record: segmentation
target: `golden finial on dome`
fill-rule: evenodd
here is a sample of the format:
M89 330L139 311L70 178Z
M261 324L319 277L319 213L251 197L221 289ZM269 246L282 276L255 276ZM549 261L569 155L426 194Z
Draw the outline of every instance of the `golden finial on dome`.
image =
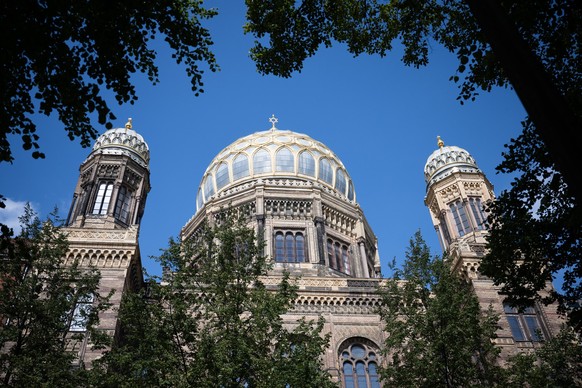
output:
M132 118L128 118L128 122L125 124L125 128L128 129L132 129Z
M269 123L270 121L272 125L271 130L273 131L277 129L276 126L276 122L277 124L278 120L273 113L270 119L269 117Z
M444 146L445 145L443 140L442 140L440 136L437 136L437 143L438 147L442 149Z

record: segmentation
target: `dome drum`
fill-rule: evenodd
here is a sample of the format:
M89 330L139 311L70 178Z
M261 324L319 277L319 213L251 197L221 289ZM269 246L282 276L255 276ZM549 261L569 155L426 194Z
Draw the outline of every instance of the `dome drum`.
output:
M150 156L149 148L143 137L132 129L131 121L129 121L124 128L117 128L108 130L97 138L93 147L92 154L98 153L109 154L124 154L130 157L143 167L148 168L149 164Z
M459 147L453 146L443 146L433 152L428 158L424 169L425 181L428 185L447 176L452 170L474 172L479 171L475 159L465 150Z

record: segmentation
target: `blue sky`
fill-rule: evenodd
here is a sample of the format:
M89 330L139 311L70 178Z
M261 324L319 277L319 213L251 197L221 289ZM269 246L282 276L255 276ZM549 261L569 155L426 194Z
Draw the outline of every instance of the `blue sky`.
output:
M358 201L378 238L384 275L390 275L386 265L393 258L402 259L410 237L419 227L434 253L441 253L424 199L425 191L423 168L427 157L437 148L435 136L440 135L447 145L457 145L469 151L494 185L496 194L509 187L510 177L496 174L494 168L499 164L504 144L519 134L525 113L513 90L502 89L482 94L476 101L461 106L457 100L458 87L448 80L456 68L455 57L435 44L431 49L430 66L420 69L408 68L401 63L398 48L385 58L365 56L354 58L340 45L325 49L305 62L304 70L288 79L259 75L247 54L254 39L243 34L244 2L213 2L208 3L217 6L220 15L207 23L215 42L214 49L221 72L204 74L205 93L195 98L183 68L175 64L162 41L155 43L159 51L160 84L152 86L142 74L134 77L139 98L135 105L117 106L113 98L108 99L117 117L116 127L123 127L128 117L133 117L133 128L145 137L151 152L151 189L139 238L143 261L150 273L158 274L161 270L147 257L158 253L195 212L195 195L203 173L214 156L235 140L254 132L270 128L269 118L273 113L279 119L278 128L307 134L331 148L344 163L354 183ZM41 146L48 158L38 161L20 149L19 139L12 138L16 160L12 165L0 164L0 193L10 199L12 209L27 201L44 216L57 205L63 218L67 214L77 180L79 165L90 152L67 138L61 124L54 118L38 117ZM0 220L15 216L0 210Z

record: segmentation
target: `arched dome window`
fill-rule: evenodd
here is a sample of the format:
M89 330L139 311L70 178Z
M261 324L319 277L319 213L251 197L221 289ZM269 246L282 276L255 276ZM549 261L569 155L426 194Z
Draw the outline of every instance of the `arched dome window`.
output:
M331 185L333 184L333 170L330 161L324 158L323 158L319 160L319 179L320 179L327 183Z
M206 201L210 200L209 199L215 192L213 181L213 177L210 173L206 178L206 179L204 183L204 196Z
M244 154L240 154L234 159L232 168L233 170L233 180L237 180L249 175L249 166L248 157Z
M293 153L287 148L281 148L276 154L276 171L287 172L295 172L295 161Z
M203 208L201 207L204 205L204 201L202 195L202 190L203 189L199 188L196 198L196 201L197 209Z
M315 160L313 156L307 151L302 151L299 155L299 173L310 176L315 177Z
M221 163L217 168L215 173L217 190L219 190L227 184L230 183L229 173L228 169L228 165L225 163Z
M344 195L345 195L346 189L346 178L345 174L341 169L337 169L336 174L336 176L335 189L342 193Z
M349 181L348 188L348 196L347 196L350 201L353 201L354 199L354 192L353 185L351 181Z
M272 171L271 157L268 151L264 149L260 149L254 154L253 161L253 170L254 174L268 173Z

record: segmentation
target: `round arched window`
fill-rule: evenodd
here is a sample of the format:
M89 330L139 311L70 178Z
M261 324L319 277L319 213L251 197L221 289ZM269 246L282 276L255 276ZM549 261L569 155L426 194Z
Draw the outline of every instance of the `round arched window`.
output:
M371 341L364 338L353 338L345 342L340 349L340 355L339 359L341 367L343 386L346 388L380 388L379 378L377 370L379 361L377 348Z

